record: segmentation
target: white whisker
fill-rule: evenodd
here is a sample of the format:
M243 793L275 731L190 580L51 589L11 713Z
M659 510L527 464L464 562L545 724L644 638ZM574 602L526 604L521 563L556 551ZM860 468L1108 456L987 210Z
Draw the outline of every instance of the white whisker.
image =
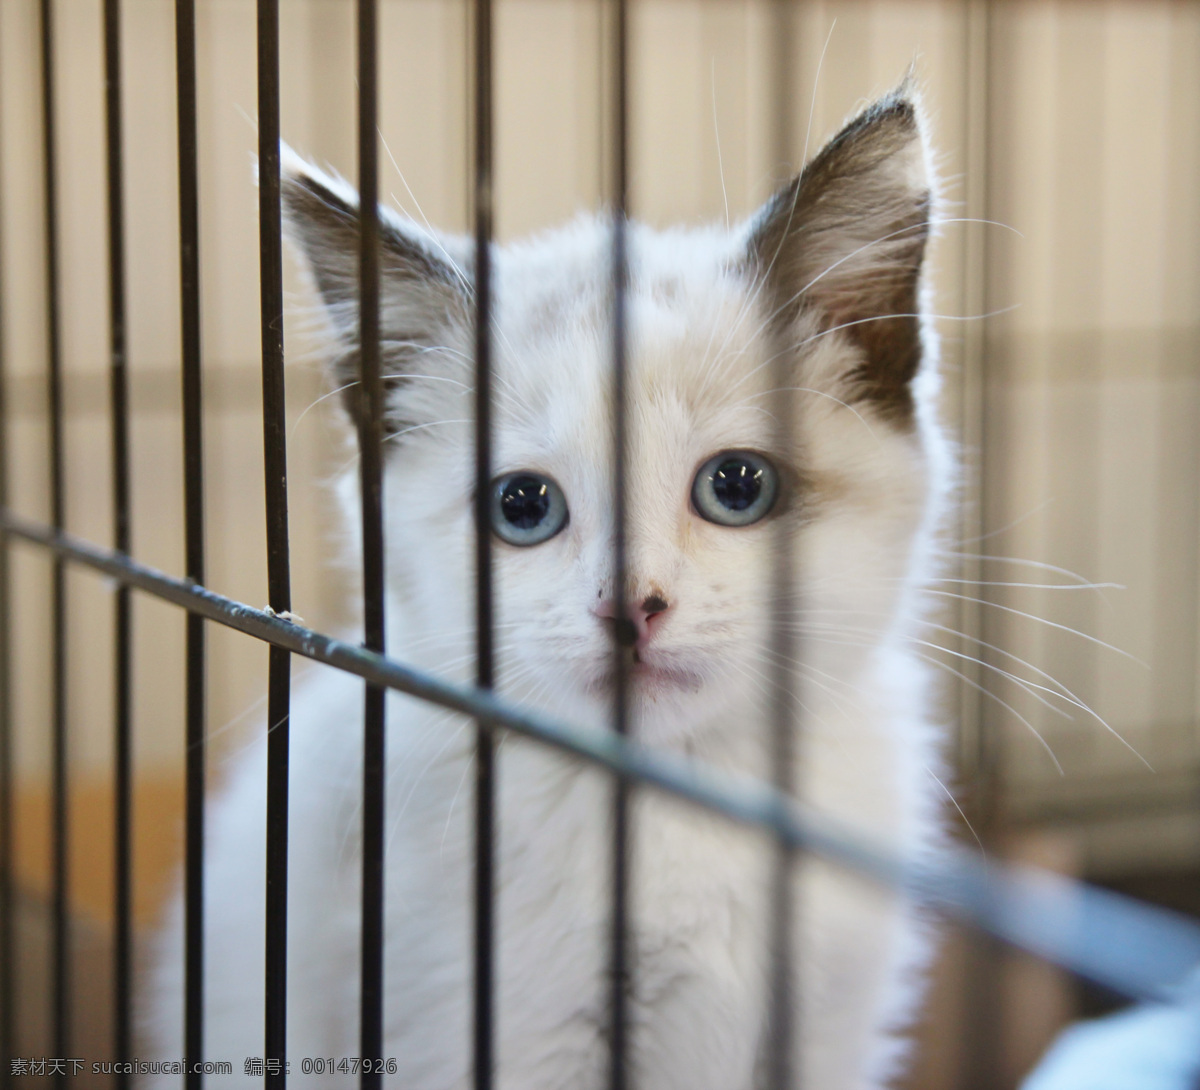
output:
M985 853L983 842L956 798L946 785L931 769L926 766L925 770L945 794L957 811L979 847L981 854Z
M926 593L959 600L974 602L1031 620L1037 623L1072 634L1124 657L1136 663L1144 668L1149 669L1148 664L1136 656L1100 639L1066 625L1051 621L1033 614L989 600L971 597L931 587Z
M719 175L723 199L726 230L730 227L729 203L724 174L719 131L715 79L715 55L711 60L711 92L714 133L718 161Z
M834 30L837 24L837 19L833 18L819 57L810 98L810 108L806 128L806 132L801 159L802 168L807 162L815 110L815 105L819 87L819 83L824 63Z
M929 656L918 654L923 660L958 677L965 683L985 696L991 699L1008 711L1023 724L1038 741L1049 756L1059 776L1065 776L1065 772L1053 750L1046 740L1030 721L1018 712L1015 708L989 689L981 685L973 679L948 664Z

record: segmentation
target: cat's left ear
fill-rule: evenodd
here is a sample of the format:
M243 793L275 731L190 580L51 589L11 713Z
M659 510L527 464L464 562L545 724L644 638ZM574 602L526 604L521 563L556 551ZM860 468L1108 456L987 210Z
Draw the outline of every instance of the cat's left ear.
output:
M842 378L846 400L872 402L880 412L902 423L911 417L913 404L909 385L921 362L920 275L930 224L932 197L927 148L913 91L907 83L854 118L807 164L802 173L771 199L752 222L748 256L752 275L762 279L777 333L793 343L816 337L844 337L856 350L856 361Z
M444 414L442 405L447 388L464 388L460 366L470 346L473 248L464 240L434 234L379 206L380 324L385 427L392 436ZM351 419L357 422L362 411L359 377L360 364L358 315L359 241L358 195L346 183L323 172L281 144L281 192L286 232L307 261L335 337L330 368Z

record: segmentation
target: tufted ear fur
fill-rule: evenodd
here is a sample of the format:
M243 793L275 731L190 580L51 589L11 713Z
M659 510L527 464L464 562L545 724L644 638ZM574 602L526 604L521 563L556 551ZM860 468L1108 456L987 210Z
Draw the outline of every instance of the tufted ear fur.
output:
M792 341L834 330L858 350L859 359L842 381L847 401L872 402L882 414L902 424L911 419L913 404L909 385L920 364L922 353L919 313L921 265L930 228L932 198L924 138L912 92L907 83L851 120L794 179L768 202L753 222L748 254L752 273L763 280L778 335Z
M381 280L380 317L382 371L384 378L387 432L395 434L427 418L444 382L412 380L460 372L470 346L471 247L460 239L437 237L380 207L380 258ZM360 410L358 323L359 250L358 197L351 187L308 164L286 147L281 149L283 211L288 235L307 259L338 342L332 373L350 415L356 423Z

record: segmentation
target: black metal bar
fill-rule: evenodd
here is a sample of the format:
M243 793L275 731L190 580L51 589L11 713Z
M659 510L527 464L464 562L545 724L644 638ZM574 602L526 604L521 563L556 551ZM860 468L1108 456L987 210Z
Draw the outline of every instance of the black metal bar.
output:
M291 610L288 522L285 387L284 368L281 201L280 178L279 0L258 0L258 102L260 265L263 421L269 605L277 614ZM272 645L269 661L266 878L265 1055L272 1063L266 1070L265 1085L281 1089L287 1081L286 1048L289 718L290 714L290 654L284 649Z
M491 341L491 246L493 231L493 41L491 0L475 0L475 373L476 682L480 689L491 689L494 681L492 546L490 522L492 439L491 408L492 364ZM476 749L473 1041L474 1083L476 1090L491 1090L494 1074L494 942L495 754L492 728L481 720L477 726Z
M798 1021L801 1014L801 995L796 976L795 946L799 921L795 892L800 866L795 847L782 837L777 840L771 880L769 941L770 947L767 1084L773 1090L795 1090L802 1085L803 1056L797 1054ZM800 652L796 635L787 623L797 600L797 583L790 545L781 520L773 545L774 559L771 594L772 626L770 750L773 786L786 797L798 793L797 770L802 728L795 691L796 673L794 666ZM786 432L786 409L775 416L780 431ZM776 379L777 390L787 385L787 379Z
M965 201L962 240L964 315L986 315L989 309L988 242L989 111L992 94L991 0L964 0L963 38L965 98L963 141L967 166L963 184ZM986 445L986 415L984 405L987 318L964 323L962 334L962 370L960 399L961 441L964 452L965 469L970 476L971 500L960 505L959 528L963 541L979 541L985 536L982 491ZM959 688L958 772L972 785L972 823L977 829L991 822L995 791L996 740L984 732L983 691L987 678L982 665L988 661L987 647L962 645L970 654L959 663L965 679ZM959 605L959 630L986 640L983 602L987 600L986 574L981 557L971 556L962 559L958 576L979 583L973 595L965 593Z
M52 574L52 819L52 960L51 989L53 1046L60 1057L69 1055L70 1024L70 957L68 865L68 788L66 676L66 594L64 561L56 556ZM56 529L64 527L64 485L57 199L53 1L42 0L40 8L41 92L43 136L46 308L48 357L47 380L51 522ZM66 1087L66 1075L55 1074L56 1086Z
M612 41L614 193L612 252L612 332L614 559L613 570L615 615L613 648L614 664L613 729L622 739L629 735L628 698L629 649L635 638L627 611L629 595L626 542L627 406L627 324L626 299L628 284L627 227L628 201L628 135L627 0L615 0ZM629 904L629 782L622 776L614 781L613 818L610 961L610 1062L609 1083L611 1090L624 1090L628 1082L628 1003L633 984L630 974L628 952Z
M188 578L198 584L204 583L204 532L197 138L194 0L176 0L177 127L178 135L182 342L182 376L185 518L185 567ZM204 791L205 781L205 635L201 616L188 613L186 637L185 966L185 1054L191 1061L203 1059L204 937L203 906ZM199 1090L203 1078L192 1063L185 1077L186 1090Z
M794 949L799 923L795 892L799 866L794 847L781 837L776 842L770 887L768 1011L766 1068L767 1086L773 1090L797 1090L803 1083L803 1056L797 1056L797 1032L801 1006ZM798 680L795 667L800 650L793 623L798 588L788 521L777 519L772 536L770 667L771 700L769 725L772 782L777 791L788 798L798 792L797 761L802 726L795 689ZM773 72L776 85L772 96L774 115L773 150L778 161L789 161L793 147L793 0L779 0L775 7ZM775 450L794 464L791 454L795 440L791 425L793 408L791 354L782 337L772 337L770 379Z
M104 40L110 323L110 386L114 549L128 555L131 549L125 285L122 128L121 103L120 0L104 0ZM132 792L131 608L129 587L118 585L114 607L114 833L113 1036L114 1059L123 1064L132 1057ZM129 1074L117 1074L116 1085L121 1090L131 1085Z
M378 202L377 105L377 14L375 0L358 0L358 125L360 249L359 345L360 363L359 433L363 547L364 646L381 653L385 646L384 582L385 578L382 497L383 394L380 361L380 279ZM360 1048L364 1060L382 1059L384 860L385 776L385 689L368 684L364 704L363 880L362 899ZM383 1078L376 1064L364 1064L361 1081L362 1090L380 1090Z
M488 690L460 688L358 646L342 642L215 593L188 580L168 576L111 551L0 509L0 532L48 548L59 555L230 628L391 689L501 727L750 828L763 830L796 850L805 850L977 927L1132 999L1170 999L1183 981L1200 968L1200 926L1188 918L1058 876L949 849L936 864L902 858L825 819L774 788L748 778L706 768L698 762L643 746L612 731L577 729L510 705Z
M990 675L982 669L993 660L988 651L998 638L987 630L990 612L982 607L989 600L988 576L981 559L963 556L961 577L979 582L973 593L964 594L960 603L959 628L979 641L961 661L959 758L961 779L968 787L966 807L974 833L990 851L998 842L1002 817L1004 751L1002 732L990 730L982 696L990 689ZM990 0L967 0L964 13L964 39L966 99L964 138L967 166L964 182L967 222L963 224L964 256L963 314L988 314L989 285L986 222L989 218L990 105L993 99L992 14ZM1004 955L997 942L985 933L967 936L962 1004L964 1027L963 1079L975 1090L994 1090L1002 1084L1004 1042L994 1029L1002 1016L1002 995L998 986ZM964 541L985 539L983 486L988 450L984 395L985 383L987 318L964 324L960 376L962 392L962 450L975 452L971 501L962 504L961 527Z
M798 1021L802 1011L796 971L794 947L799 923L795 892L799 866L795 847L781 836L777 841L771 879L768 1040L767 1085L774 1090L793 1090L802 1084L803 1056L796 1053ZM771 753L772 783L780 793L789 797L798 791L796 775L801 726L793 687L795 676L793 665L800 650L794 633L787 625L788 607L796 602L796 579L788 541L784 533L776 533L772 594L772 656ZM785 417L777 414L776 421L782 424ZM776 389L787 383L776 382Z
M0 1058L15 1056L15 1031L16 988L14 898L13 731L11 687L11 655L10 543L7 535L0 534ZM8 504L8 448L7 377L3 269L3 193L0 189L0 511ZM0 1070L0 1086L9 1087L16 1083L9 1064ZM0 37L0 55L5 46Z

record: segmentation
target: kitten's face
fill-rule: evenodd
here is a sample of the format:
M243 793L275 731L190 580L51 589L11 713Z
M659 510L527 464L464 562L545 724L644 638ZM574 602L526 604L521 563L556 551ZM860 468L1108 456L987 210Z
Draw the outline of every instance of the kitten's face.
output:
M750 224L740 229L658 233L634 227L630 240L626 607L636 626L629 655L634 720L648 740L677 739L735 716L742 723L770 688L773 550L783 541L795 560L797 601L789 609L801 646L800 676L837 699L897 609L928 490L920 417L910 388L921 358L916 289L929 205L923 149L910 103L894 98L858 119ZM582 220L554 234L496 252L493 506L500 687L574 718L601 716L611 703L614 615L610 230L602 220ZM473 465L470 301L450 263L470 277L470 248L424 241L397 228L384 245L390 277L382 314L391 386L386 498L391 587L399 610L396 653L446 667L471 650ZM353 285L347 197L297 167L286 190L291 216L336 319ZM792 440L781 449L776 413L784 414Z

